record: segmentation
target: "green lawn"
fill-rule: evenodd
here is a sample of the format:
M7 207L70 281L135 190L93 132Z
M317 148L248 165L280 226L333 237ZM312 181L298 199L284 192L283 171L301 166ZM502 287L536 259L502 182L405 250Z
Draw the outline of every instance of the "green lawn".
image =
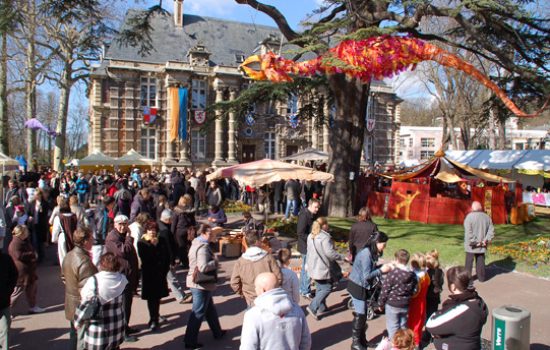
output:
M391 258L395 251L402 248L407 249L411 254L415 252L425 252L436 248L440 253L440 262L445 266L464 264L463 234L463 227L459 225L426 224L415 222L408 222L396 220L388 220L380 218L373 219L381 230L391 237L384 255ZM550 217L540 217L525 225L499 225L495 226L496 234L493 242L494 246L531 240L540 237L550 238ZM487 254L487 264L493 263L502 267L545 277L550 277L550 264L535 265L520 261L515 261L512 257ZM337 218L329 218L330 225L336 229L349 230L353 220Z

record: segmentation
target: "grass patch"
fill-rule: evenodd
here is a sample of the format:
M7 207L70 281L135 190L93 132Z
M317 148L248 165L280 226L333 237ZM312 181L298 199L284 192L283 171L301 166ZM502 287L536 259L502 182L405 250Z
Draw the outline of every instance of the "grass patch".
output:
M417 252L424 252L434 249L439 250L441 263L445 266L464 264L465 255L463 245L464 234L462 225L428 224L376 218L374 220L380 229L388 234L390 240L384 255L391 258L396 250L403 248L412 253ZM522 225L495 225L495 238L492 244L496 247L517 243L531 241L538 238L550 239L550 217L539 217L532 222ZM523 260L506 254L502 255L489 252L486 256L486 264L494 264L508 269L512 269L544 277L550 277L550 263L534 263L531 258ZM354 221L349 219L329 218L329 222L341 238L341 232L350 228Z

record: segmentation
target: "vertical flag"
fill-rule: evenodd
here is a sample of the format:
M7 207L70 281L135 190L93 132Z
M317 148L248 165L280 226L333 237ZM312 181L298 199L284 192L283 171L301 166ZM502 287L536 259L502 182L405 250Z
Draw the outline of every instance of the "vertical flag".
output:
M179 122L179 113L180 115L179 108L179 89L176 87L169 87L170 115L170 134L169 141L172 142L176 140L178 136Z
M187 118L188 92L187 88L179 88L178 95L179 93L179 121L178 134L179 138L183 141L187 139Z

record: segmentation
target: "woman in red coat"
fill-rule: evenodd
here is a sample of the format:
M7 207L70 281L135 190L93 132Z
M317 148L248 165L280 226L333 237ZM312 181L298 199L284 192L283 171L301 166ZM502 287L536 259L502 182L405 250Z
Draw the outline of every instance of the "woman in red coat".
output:
M427 301L426 297L430 283L430 278L426 271L426 259L424 255L416 252L412 257L410 261L411 266L416 275L418 280L416 293L410 300L408 316L408 326L414 333L414 339L416 346L419 346L421 340L423 327L426 319L426 311Z

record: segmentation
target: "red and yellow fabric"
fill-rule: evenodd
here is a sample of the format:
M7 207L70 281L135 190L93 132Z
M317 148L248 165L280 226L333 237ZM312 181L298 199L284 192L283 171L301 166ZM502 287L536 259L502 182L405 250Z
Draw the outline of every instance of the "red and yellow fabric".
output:
M343 73L352 78L356 78L368 83L373 78L379 80L393 76L408 69L414 69L418 63L425 61L434 61L444 66L454 68L466 73L494 92L513 113L519 117L534 117L539 115L545 108L548 102L537 112L528 114L520 110L499 87L471 64L452 54L434 45L415 38L385 35L357 41L347 40L332 48L325 54L314 59L302 62L297 62L280 57L271 52L261 55L255 55L246 59L241 66L242 70L253 80L269 80L275 82L285 82L292 81L291 75L304 76L313 76L319 74L328 74ZM259 62L260 70L254 70L248 66Z
M180 109L179 104L179 91L178 87L169 87L168 89L170 108L170 120L169 129L170 131L169 136L169 141L172 142L178 138Z

